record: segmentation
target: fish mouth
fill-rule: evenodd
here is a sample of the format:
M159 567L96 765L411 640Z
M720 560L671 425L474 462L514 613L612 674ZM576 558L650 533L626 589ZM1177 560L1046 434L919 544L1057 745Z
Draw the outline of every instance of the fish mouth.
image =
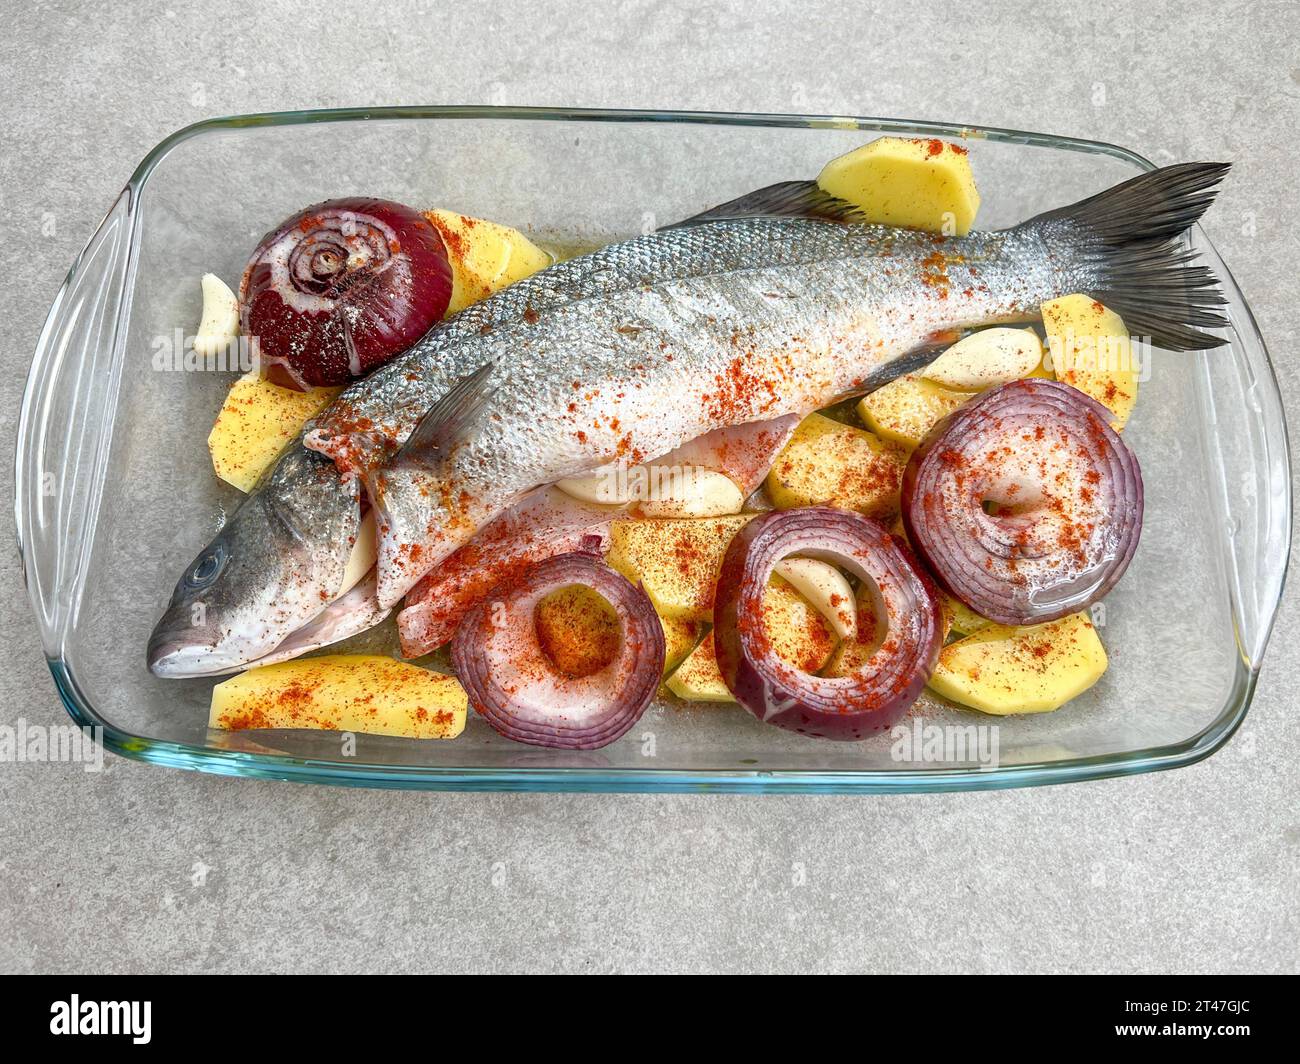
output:
M245 639L220 641L214 637L210 642L198 636L190 629L183 636L165 624L165 617L152 634L147 647L147 661L150 671L157 677L171 679L200 678L236 673L257 664L260 659L273 653L275 648L258 647L254 641Z
M196 678L223 675L240 671L254 663L245 660L243 655L204 644L187 643L176 639L155 635L149 642L147 656L149 671L161 678Z

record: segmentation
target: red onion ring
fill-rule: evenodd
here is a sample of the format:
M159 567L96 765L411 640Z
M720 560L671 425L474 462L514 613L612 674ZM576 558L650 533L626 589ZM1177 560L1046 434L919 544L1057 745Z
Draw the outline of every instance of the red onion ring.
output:
M825 506L770 512L754 518L733 538L720 570L714 610L715 649L721 675L737 700L761 720L801 734L839 740L857 740L892 726L915 701L931 675L941 647L940 614L936 591L900 539L866 516ZM848 570L874 591L877 626L883 624L883 639L877 650L846 676L825 677L803 672L776 655L763 628L762 595L776 563L793 554L820 559Z
M530 568L516 583L478 602L463 619L451 644L452 663L473 707L503 737L532 745L565 749L593 749L603 747L623 736L641 716L659 688L666 652L663 628L646 593L587 551L554 556ZM576 584L590 588L609 601L621 625L620 645L613 660L601 670L581 678L564 677L553 666L540 646L533 618L537 603L549 593Z
M395 202L366 198L350 198L322 202L286 220L262 238L246 266L240 285L241 325L244 336L255 337L266 378L291 388L341 384L364 374L414 343L445 314L452 292L452 272L446 249L438 231L421 213Z
M408 593L397 623L404 658L420 657L449 642L468 610L493 590L546 558L580 549L585 541L595 537L595 553L600 554L616 512L613 508L580 502L550 487L486 524L470 542L435 567Z
M902 483L902 512L909 541L943 587L981 616L1009 625L1039 624L1079 611L1104 596L1122 576L1135 551L1141 532L1144 494L1138 461L1109 424L1111 414L1101 404L1067 384L1033 377L993 389L940 422L910 459Z

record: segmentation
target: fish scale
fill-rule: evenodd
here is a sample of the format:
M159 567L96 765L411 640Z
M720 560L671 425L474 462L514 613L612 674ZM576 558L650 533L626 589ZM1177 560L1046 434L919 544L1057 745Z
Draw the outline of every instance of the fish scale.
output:
M666 230L644 235L544 269L441 324L407 352L349 388L308 426L183 575L149 642L149 667L162 676L209 675L317 647L373 625L420 577L533 487L595 470L612 459L651 460L711 430L802 413L880 384L919 360L916 352L948 330L1033 318L1046 299L1083 292L1121 314L1131 331L1171 350L1197 350L1224 342L1205 330L1225 326L1215 280L1205 267L1191 264L1180 235L1205 211L1227 166L1194 162L1157 170L1008 230L951 238L854 222L851 209L802 181L771 187ZM355 592L339 599L339 581L359 526L362 482L377 513L377 597Z
M411 352L353 402L320 418L308 441L363 474L379 514L379 591L381 606L393 605L423 574L535 487L588 472L614 461L640 464L716 428L808 412L864 387L874 371L922 345L934 332L1021 319L1067 286L1068 271L1045 252L1042 239L997 232L952 239L870 225L768 219L720 222L654 234L605 250L598 263L566 263L580 279L601 272L607 279L566 298L551 278L537 288L550 302L510 289L515 320L490 307L483 314L498 324L464 344L445 347L434 336L428 350ZM409 432L402 413L425 406L407 398L416 379L438 391L485 366L484 401L476 417L455 434L440 436L441 455L398 449ZM359 416L371 423L404 429L386 436L348 431L347 419Z
M898 308L941 305L944 288L978 295L990 279L977 276L980 264L1019 266L1024 272L995 277L1032 312L1043 292L1051 291L1054 271L1038 237L1027 239L1011 231L950 238L874 225L847 225L800 219L751 219L664 230L628 240L546 269L470 307L432 332L414 348L350 387L305 429L306 444L363 474L389 460L437 398L456 380L499 357L517 360L520 350L530 350L538 333L557 325L570 308L617 300L633 291L671 286L680 291L689 284L716 311L718 298L743 294L745 277L757 274L760 292L818 300L823 294L804 285L791 294L785 288L798 282L800 272L874 264L864 282L890 288ZM837 292L832 278L827 293Z

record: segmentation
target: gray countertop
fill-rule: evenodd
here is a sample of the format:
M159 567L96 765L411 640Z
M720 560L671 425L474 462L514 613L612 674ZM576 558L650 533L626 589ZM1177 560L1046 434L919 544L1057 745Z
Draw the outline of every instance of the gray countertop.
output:
M864 798L429 794L347 790L217 778L112 759L98 775L73 764L0 764L0 970L535 969L582 971L645 969L1296 971L1300 966L1300 781L1294 689L1300 681L1296 595L1284 603L1250 718L1222 753L1187 770L1084 785L997 793ZM0 44L0 186L8 213L5 242L1 454L12 454L16 407L41 323L65 271L140 158L169 131L203 117L251 111L365 104L476 102L845 113L953 120L1077 135L1123 143L1158 161L1226 158L1237 168L1205 225L1252 303L1290 403L1300 394L1295 219L1300 187L1295 131L1300 127L1300 10L1292 2L1051 4L1029 14L1013 3L625 3L591 16L576 4L270 3L130 5L101 21L79 2L8 4ZM44 663L13 550L0 551L0 722L61 723L65 718ZM0 495L12 496L9 463L0 464Z

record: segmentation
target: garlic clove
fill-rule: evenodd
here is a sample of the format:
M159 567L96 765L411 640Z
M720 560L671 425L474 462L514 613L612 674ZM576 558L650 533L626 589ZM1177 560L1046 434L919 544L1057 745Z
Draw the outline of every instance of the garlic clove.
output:
M854 592L847 579L838 569L828 563L812 558L788 557L777 563L773 571L788 582L829 624L838 637L843 640L855 639L857 631L856 602Z
M193 349L196 354L205 357L213 357L229 349L230 343L240 335L239 303L233 291L216 274L208 273L202 276L203 310L199 326L193 342Z
M335 599L341 598L360 582L375 565L377 558L377 532L373 508L364 515L359 526L352 550L346 565L342 582Z
M618 505L629 501L629 493L626 476L620 479L617 467L610 466L583 477L562 479L554 485L567 495L579 501L588 503Z
M921 376L935 383L963 391L978 391L1020 379L1033 372L1042 362L1043 346L1034 330L999 327L975 332L945 350L938 358L922 371Z
M583 502L614 505L634 503L641 517L652 518L713 517L739 513L745 503L740 488L724 474L708 469L652 464L624 469L612 466L585 477L564 479L555 484L561 491Z
M640 515L647 518L685 518L725 516L739 513L743 506L744 498L739 487L727 476L712 470L695 470L670 493L638 501Z

